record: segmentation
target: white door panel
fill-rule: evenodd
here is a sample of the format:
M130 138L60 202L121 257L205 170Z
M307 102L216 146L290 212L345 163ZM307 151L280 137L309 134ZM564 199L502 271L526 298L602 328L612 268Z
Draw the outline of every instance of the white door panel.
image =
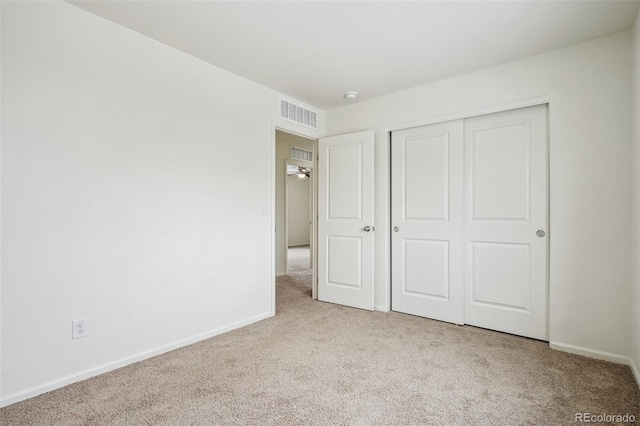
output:
M319 300L365 309L373 310L373 146L374 139L373 131L367 131L319 139L318 168L318 210L319 214L318 227L318 296Z
M514 123L501 123L500 127L476 130L467 134L474 139L467 154L470 156L472 173L471 197L473 220L526 221L529 217L529 156L528 125L518 122Z
M547 237L538 237L535 232L548 230L548 203L546 106L538 106L465 119L465 284L466 289L465 323L491 329L539 339L547 340Z
M448 301L450 292L448 275L449 255L449 245L448 241L409 239L403 239L404 246L403 247L405 280L404 293L412 295L423 296ZM424 277L430 277L426 281Z
M351 287L358 289L362 289L362 276L361 272L362 258L362 237L327 236L327 243L328 262L327 269L328 273L327 282L330 285Z
M529 311L530 307L530 245L523 244L482 243L472 242L470 265L472 271L470 284L471 288L471 299L473 303L490 306L503 307L524 311Z
M462 206L463 148L462 120L393 132L392 139L392 237L392 310L456 323L463 323L463 210Z
M327 173L328 196L327 215L327 220L362 220L362 184L363 174L362 159L363 149L361 141L341 145L328 145L323 153L328 168Z
M445 132L438 132L427 137L405 138L399 152L403 157L405 173L402 177L404 181L404 220L447 220L449 208L448 204L449 172L449 134ZM396 137L403 138L402 132Z

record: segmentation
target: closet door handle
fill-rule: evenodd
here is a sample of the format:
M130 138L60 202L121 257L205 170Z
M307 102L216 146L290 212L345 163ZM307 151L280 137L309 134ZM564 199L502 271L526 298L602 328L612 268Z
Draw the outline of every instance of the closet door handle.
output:
M372 226L366 226L362 229L366 232L370 232L372 228L370 227Z
M395 231L393 232L399 232L399 228L398 226L394 226L393 230Z

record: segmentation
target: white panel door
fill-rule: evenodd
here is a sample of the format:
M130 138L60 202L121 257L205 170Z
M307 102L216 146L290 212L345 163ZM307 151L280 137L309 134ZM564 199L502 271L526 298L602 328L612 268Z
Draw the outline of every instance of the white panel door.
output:
M546 106L537 106L466 119L465 125L465 323L491 329L543 340L547 340L547 261L548 203Z
M464 319L463 234L463 120L449 122L392 132L392 310L455 323L462 324Z
M374 135L373 130L320 139L318 157L318 213L318 300L370 310L373 310L373 268L374 230L373 211L374 207L373 164Z

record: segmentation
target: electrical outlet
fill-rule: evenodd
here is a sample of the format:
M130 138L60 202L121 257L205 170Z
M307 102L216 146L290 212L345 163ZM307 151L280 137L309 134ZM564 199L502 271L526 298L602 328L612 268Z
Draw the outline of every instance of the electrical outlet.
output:
M77 339L81 338L86 337L88 333L87 324L87 318L77 319L72 321L72 339Z

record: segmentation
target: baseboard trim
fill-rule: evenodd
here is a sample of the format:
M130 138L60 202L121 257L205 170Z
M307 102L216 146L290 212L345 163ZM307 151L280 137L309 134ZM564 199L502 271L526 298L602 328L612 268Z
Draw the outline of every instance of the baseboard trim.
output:
M281 277L287 275L286 273L278 273L277 272L276 277Z
M608 352L587 348L568 344L550 341L549 348L565 352L585 356L592 358L603 360L631 366L631 359L625 356Z
M640 371L638 368L638 366L634 360L635 359L630 358L630 364L629 364L637 384L640 389Z
M0 400L0 407L4 407L71 384L97 376L131 364L140 361L186 346L193 344L198 342L251 324L273 316L272 312L268 312L225 326L206 332L159 347L151 350L142 352L108 363L51 381L22 391L7 395Z
M628 365L631 370L638 387L640 388L640 371L637 365L633 359L629 357L608 352L596 350L578 346L556 342L549 341L549 348L565 352L575 354L597 359L608 361L619 364Z
M389 312L389 309L387 307L383 306L374 305L374 311L387 312Z

